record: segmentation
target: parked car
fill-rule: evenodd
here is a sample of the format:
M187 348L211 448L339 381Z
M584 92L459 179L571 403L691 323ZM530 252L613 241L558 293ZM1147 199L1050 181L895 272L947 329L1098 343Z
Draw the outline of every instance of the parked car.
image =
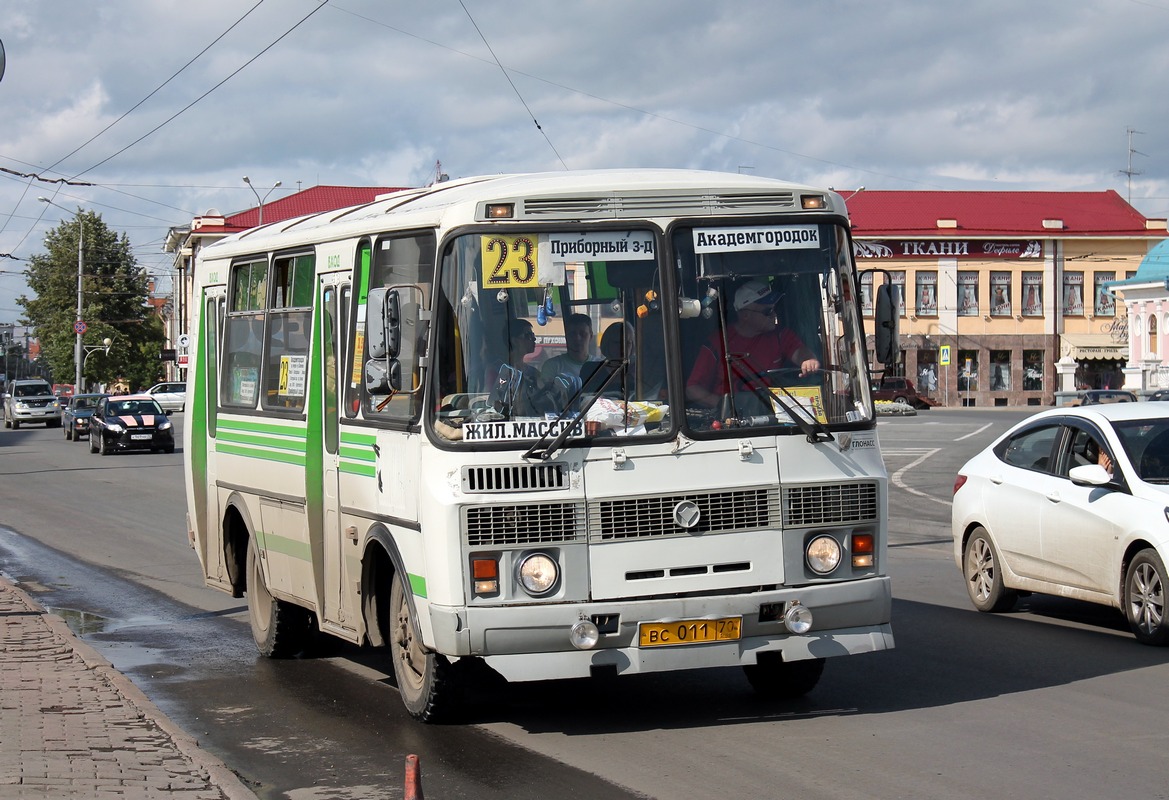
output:
M913 381L904 377L885 376L880 379L873 379L871 386L873 399L877 401L890 401L915 406L919 405L919 398Z
M23 379L10 381L4 400L4 427L18 429L23 423L42 422L48 427L55 427L61 425L60 404L49 383L42 379Z
M164 411L155 398L148 394L106 396L100 400L90 419L90 452L107 455L116 451L143 449L173 453L175 448L172 423L169 418L172 412Z
M1122 390L1098 389L1096 390L1086 390L1080 399L1079 405L1089 405L1128 402L1138 402L1138 398L1136 394L1130 391Z
M1160 389L1149 395L1147 399L1150 401L1164 401L1169 400L1169 389Z
M1155 645L1169 645L1169 618L1167 611L1169 540L1166 509L1169 504L1169 407L1159 403L1115 403L1044 411L1020 422L961 468L954 485L952 512L953 553L974 607L986 613L1011 610L1020 592L1048 593L1120 608L1139 641Z
M185 408L186 386L185 382L169 382L156 384L145 392L157 400L164 410L181 411Z
M90 420L98 403L106 395L98 394L82 394L73 396L64 403L62 410L62 425L64 429L64 435L67 440L77 441L82 437L88 437L90 429Z

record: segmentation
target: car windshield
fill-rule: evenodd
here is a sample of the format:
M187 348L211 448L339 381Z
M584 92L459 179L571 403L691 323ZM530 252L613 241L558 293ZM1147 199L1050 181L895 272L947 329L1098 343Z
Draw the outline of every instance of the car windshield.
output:
M110 412L116 415L162 415L163 413L161 408L156 401L150 400L123 400L119 401L113 401L109 405Z
M1169 485L1169 418L1115 423L1114 426L1129 459L1141 479L1153 484Z
M49 385L18 385L14 387L13 395L17 397L28 397L49 395L52 394Z

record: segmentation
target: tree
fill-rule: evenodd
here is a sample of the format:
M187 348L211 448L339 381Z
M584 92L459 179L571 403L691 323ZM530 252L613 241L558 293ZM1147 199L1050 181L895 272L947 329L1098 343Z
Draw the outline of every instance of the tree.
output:
M160 372L159 353L165 342L165 329L147 303L149 284L147 272L136 264L127 235L111 231L96 212L79 210L75 216L47 232L44 242L46 252L32 256L25 274L34 296L17 298L25 314L24 324L35 326L44 360L48 362L55 383L73 383L75 371L74 356L78 269L78 235L83 230L82 320L88 325L82 343L88 347L98 346L107 337L113 341L108 354L99 350L84 358L84 382L110 383L123 377L135 387L148 386Z

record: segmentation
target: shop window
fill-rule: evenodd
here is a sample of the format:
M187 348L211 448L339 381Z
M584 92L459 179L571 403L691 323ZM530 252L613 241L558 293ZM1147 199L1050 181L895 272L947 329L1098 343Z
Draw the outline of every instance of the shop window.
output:
M991 316L1008 317L1012 315L1011 288L1011 272L991 272Z
M896 285L898 292L900 317L906 317L906 296L905 292L906 282L906 273L903 271L890 271L892 285Z
M917 391L922 394L932 394L938 390L938 350L932 350L919 350L917 354L918 369L917 384Z
M1011 352L1007 350L991 350L990 355L990 391L1011 391L1011 367L1010 362Z
M979 312L978 299L978 273L971 271L960 271L957 278L958 296L958 316L978 316Z
M978 350L958 350L958 364L959 370L957 387L959 391L978 391Z
M1083 294L1083 272L1065 272L1063 286L1063 316L1080 316L1084 315Z
M860 293L862 314L866 316L873 316L873 272L867 272L861 275L860 284Z
M1044 367L1043 350L1023 350L1023 390L1028 391L1042 391L1044 382Z
M918 316L936 316L938 312L937 301L937 271L931 271L917 270L916 275L916 312Z
M1022 277L1023 300L1022 307L1022 315L1026 317L1043 317L1043 272L1023 272Z
M1105 284L1115 279L1115 272L1095 272L1094 277L1094 315L1104 317L1115 317L1115 298L1107 289Z

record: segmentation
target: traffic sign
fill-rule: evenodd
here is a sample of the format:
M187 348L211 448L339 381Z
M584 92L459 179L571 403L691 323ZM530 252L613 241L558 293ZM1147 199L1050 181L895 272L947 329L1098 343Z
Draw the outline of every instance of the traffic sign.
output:
M179 347L183 349L188 348L189 344L189 338L188 334L184 333L179 336L177 342Z
M947 345L940 346L939 357L939 363L943 366L949 366L951 363L951 346Z
M87 325L83 320L78 320L73 324L73 329L77 335L83 335L87 330Z

